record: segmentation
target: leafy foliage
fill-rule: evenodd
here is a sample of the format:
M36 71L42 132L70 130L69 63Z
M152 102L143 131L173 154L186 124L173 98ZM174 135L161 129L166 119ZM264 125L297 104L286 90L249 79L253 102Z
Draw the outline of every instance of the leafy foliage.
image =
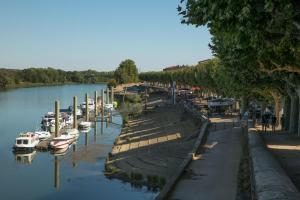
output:
M57 69L49 68L30 68L21 70L9 69L0 69L0 88L4 88L17 86L25 83L42 84L51 84L71 82L78 83L93 83L106 82L113 77L113 72L98 72L94 70L80 71L65 71Z
M259 1L245 0L241 1L221 0L216 1L198 0L183 0L178 8L179 14L182 14L182 23L195 25L198 26L207 25L213 37L210 46L217 57L227 66L236 70L245 69L249 69L253 72L258 69L262 71L270 73L279 72L292 72L300 74L300 7L297 0L271 0Z
M126 83L130 83L137 82L138 80L138 71L134 61L128 59L126 60L121 62L119 66L116 70L114 74L115 80L120 84Z

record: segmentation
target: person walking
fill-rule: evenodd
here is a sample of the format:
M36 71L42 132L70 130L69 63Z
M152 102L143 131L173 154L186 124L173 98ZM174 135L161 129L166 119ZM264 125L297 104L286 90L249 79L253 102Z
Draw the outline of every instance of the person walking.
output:
M275 133L275 128L277 121L277 117L273 114L271 118L272 132L273 133Z

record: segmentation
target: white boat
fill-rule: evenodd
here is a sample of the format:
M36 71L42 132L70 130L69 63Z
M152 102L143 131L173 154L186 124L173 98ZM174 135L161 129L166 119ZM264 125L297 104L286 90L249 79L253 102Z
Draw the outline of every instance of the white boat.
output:
M37 131L34 133L38 136L39 140L43 140L47 139L51 137L51 133L48 131Z
M93 99L89 99L88 102L88 107L89 111L94 111L95 105L95 103ZM81 108L84 113L86 110L86 102L84 102L81 104Z
M50 131L52 133L56 132L55 131L55 120L52 120L49 126L45 128L47 129L46 130ZM59 125L59 130L60 130L65 126L65 122L60 122Z
M81 121L78 125L78 127L82 129L86 129L90 128L92 123L90 122L85 121Z
M64 124L66 125L64 126L68 126L72 125L74 119L72 114L69 115L65 113L62 113L63 116L62 116Z
M82 110L80 106L77 106L77 110L76 115L78 116L82 116L83 115Z
M47 112L43 118L42 117L42 122L41 122L43 130L49 131L51 132L55 132L55 114L52 112L48 112L48 114ZM59 122L59 129L62 129L65 125L65 121L63 121L63 119L61 115L60 114L59 120L60 124Z
M75 136L72 135L67 132L62 133L59 137L57 137L53 138L51 142L50 143L50 147L55 150L58 149L63 149L67 147L75 140Z
M105 104L104 107L105 110L109 111L113 111L114 109L114 104Z
M42 121L41 123L44 127L48 127L51 123L51 121L55 120L55 114L52 112L48 112L42 117Z
M15 151L30 151L34 150L35 146L39 143L39 139L37 135L35 133L31 132L23 132L25 133L20 133L19 137L17 137L15 141L15 145L13 147Z

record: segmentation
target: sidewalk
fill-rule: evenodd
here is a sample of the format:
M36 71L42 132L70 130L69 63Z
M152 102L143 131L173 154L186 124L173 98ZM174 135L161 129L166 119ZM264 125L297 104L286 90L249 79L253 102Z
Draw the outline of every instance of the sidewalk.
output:
M200 200L198 199L213 200L219 199L226 200L234 200L236 197L238 182L238 173L242 150L241 144L242 136L242 132L240 127L226 127L223 130L211 131L208 136L205 146L205 151L198 160L194 160L187 169L185 174L181 178L175 187L169 199L184 200ZM222 119L218 118L218 123L224 123ZM215 119L211 119L213 123Z

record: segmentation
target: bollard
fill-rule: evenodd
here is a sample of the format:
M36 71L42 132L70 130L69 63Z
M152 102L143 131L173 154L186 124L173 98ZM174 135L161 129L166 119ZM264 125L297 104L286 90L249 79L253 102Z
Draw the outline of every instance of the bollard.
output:
M86 121L89 121L89 111L88 107L89 105L88 101L89 97L88 99L88 94L87 92L85 96L86 106Z
M75 95L73 98L73 128L76 129L77 129L77 98Z
M58 137L59 131L59 117L60 113L59 112L59 101L55 101L55 137Z

